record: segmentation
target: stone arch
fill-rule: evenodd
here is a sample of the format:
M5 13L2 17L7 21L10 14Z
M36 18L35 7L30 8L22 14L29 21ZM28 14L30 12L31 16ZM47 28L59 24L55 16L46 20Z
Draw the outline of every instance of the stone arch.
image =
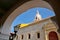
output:
M18 15L27 10L31 8L40 7L47 8L53 11L53 9L50 5L50 4L44 1L40 0L33 0L28 2L27 2L22 5L18 7L10 14L6 20L3 25L2 31L1 32L5 34L8 34L9 35L11 27L12 22Z
M58 40L58 36L56 32L53 31L49 32L49 33L48 37L49 35L49 40Z

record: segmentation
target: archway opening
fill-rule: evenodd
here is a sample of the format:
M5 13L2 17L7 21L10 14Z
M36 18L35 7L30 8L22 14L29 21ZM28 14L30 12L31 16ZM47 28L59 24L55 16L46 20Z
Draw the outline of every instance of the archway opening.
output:
M37 7L35 8L28 9L27 11L26 11L17 16L13 21L11 25L11 32L14 32L14 27L19 24L30 23L32 23L34 21L36 14L37 10L38 10L42 18L43 19L48 18L54 16L55 16L55 15L54 11L51 10L47 8L43 8Z

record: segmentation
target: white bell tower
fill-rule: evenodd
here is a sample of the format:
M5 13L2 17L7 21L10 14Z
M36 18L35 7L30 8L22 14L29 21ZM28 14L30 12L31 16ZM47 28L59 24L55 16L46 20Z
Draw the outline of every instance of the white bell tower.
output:
M34 20L34 21L38 21L42 20L41 14L40 16L38 9Z

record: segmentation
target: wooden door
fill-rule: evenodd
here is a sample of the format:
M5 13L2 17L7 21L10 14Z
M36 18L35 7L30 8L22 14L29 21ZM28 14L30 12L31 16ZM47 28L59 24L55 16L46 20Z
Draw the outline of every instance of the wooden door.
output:
M49 40L58 40L58 37L56 32L53 31L49 33Z

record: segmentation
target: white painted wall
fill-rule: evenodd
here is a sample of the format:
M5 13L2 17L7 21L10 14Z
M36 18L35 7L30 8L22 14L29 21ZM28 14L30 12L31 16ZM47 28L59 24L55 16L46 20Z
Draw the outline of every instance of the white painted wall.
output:
M48 23L48 22L52 20L49 19L47 20L46 20L36 24L23 28L19 29L17 34L18 36L18 40L21 40L21 35L24 35L24 39L22 40L45 40L45 34L43 29L44 25ZM38 39L36 35L38 31L39 33L40 31L40 38ZM28 34L31 34L31 39L28 39Z

